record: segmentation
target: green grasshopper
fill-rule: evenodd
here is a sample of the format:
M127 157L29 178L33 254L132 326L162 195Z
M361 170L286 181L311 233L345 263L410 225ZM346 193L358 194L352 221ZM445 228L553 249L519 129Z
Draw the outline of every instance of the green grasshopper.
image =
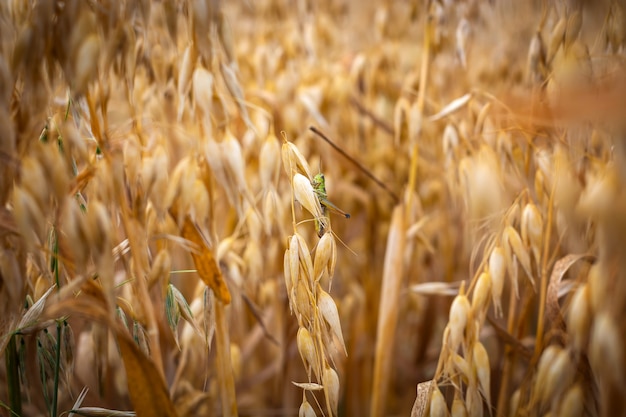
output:
M327 210L335 211L346 218L350 218L350 214L345 212L340 209L335 205L328 200L327 195L325 184L325 179L323 173L319 173L314 176L312 183L313 188L317 196L321 206L322 217L327 217ZM315 219L316 230L319 237L323 236L326 230L324 224L317 219Z

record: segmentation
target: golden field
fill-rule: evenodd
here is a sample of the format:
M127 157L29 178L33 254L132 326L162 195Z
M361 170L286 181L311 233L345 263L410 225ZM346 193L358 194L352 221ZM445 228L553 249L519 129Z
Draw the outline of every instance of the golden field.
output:
M506 416L626 416L626 237L626 149L624 49L626 45L626 5L620 1L360 1L80 0L8 0L0 4L0 415L7 416ZM328 208L330 202L351 215L347 218Z

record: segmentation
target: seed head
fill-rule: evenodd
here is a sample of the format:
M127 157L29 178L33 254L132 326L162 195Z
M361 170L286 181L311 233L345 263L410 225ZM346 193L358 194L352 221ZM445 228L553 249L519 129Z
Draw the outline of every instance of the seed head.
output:
M332 297L318 286L318 297L317 302L319 311L326 322L330 327L332 332L338 339L347 357L347 352L342 333L338 310L335 302Z
M338 415L339 393L340 384L339 383L339 378L335 370L329 366L324 369L322 380L324 389L328 396L331 409L333 411L334 415Z
M450 310L448 327L450 328L449 345L451 352L456 352L464 338L465 329L470 317L471 311L470 303L466 295L457 295L453 301Z
M504 285L505 271L505 257L504 252L500 246L496 246L492 251L489 258L488 270L491 278L491 288L492 300L497 316L502 316L501 298Z
M441 392L438 387L435 387L431 393L430 404L430 417L446 417L449 415L447 406L444 398Z
M310 181L304 176L298 173L293 176L293 187L295 199L308 211L313 215L313 217L319 221L321 227L327 227L327 221L324 217L321 210L321 206Z
M589 286L584 284L578 288L574 294L566 316L568 333L572 336L572 341L575 348L579 351L586 349L592 318L592 312L590 307Z

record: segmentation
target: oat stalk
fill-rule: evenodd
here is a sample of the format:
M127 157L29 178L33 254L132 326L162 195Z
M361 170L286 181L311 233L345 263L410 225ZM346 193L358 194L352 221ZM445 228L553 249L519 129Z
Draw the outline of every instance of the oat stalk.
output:
M7 385L9 400L8 410L13 414L20 417L22 413L22 403L19 376L19 360L16 342L17 334L14 334L10 336L8 344L5 351L5 359L7 374ZM26 364L22 364L23 367Z

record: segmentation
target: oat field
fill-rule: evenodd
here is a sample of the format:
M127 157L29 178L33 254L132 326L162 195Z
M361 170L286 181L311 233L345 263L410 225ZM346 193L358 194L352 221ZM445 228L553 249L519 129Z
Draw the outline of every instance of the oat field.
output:
M626 3L615 0L421 0L417 1L301 0L3 0L0 7L0 416L373 416L626 416L626 223Z

